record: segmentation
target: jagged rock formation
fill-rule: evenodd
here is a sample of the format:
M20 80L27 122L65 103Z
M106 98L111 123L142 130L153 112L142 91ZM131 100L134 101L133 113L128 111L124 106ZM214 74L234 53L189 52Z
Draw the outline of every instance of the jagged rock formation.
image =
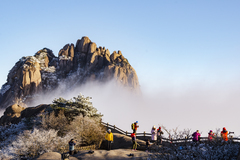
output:
M7 79L7 83L3 85L0 91L0 108L5 108L15 103L23 106L34 100L35 95L53 90L60 84L58 83L64 81L71 85L81 85L88 81L93 81L106 82L113 79L120 84L125 87L138 92L140 91L139 86L138 77L133 67L129 63L127 59L122 55L121 51L114 51L111 55L109 50L104 47L99 47L87 37L82 37L82 39L77 40L76 45L70 44L65 45L59 52L57 58L50 49L45 48L39 51L33 56L24 57L20 59L10 71Z
M51 109L50 105L39 105L35 107L30 107L26 108L22 107L19 105L17 104L15 104L11 106L6 108L6 109L3 116L0 119L0 125L15 124L19 123L23 118L27 118L34 117L46 111L46 110Z

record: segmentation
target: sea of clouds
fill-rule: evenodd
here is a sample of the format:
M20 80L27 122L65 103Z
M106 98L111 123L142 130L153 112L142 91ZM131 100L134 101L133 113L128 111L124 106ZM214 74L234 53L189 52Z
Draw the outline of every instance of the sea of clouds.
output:
M225 127L230 131L235 132L235 136L240 136L240 130L238 126L238 116L240 100L240 94L239 85L229 83L207 86L200 83L182 87L166 86L163 85L155 89L149 90L146 84L141 85L141 93L137 94L117 85L112 81L107 83L91 82L78 87L74 86L69 86L63 83L55 90L46 94L39 96L35 102L28 106L34 106L40 104L47 104L52 103L53 99L60 97L67 99L74 97L81 93L86 97L88 96L92 97L93 106L104 115L102 120L127 131L131 131L131 122L139 121L139 132L145 131L149 133L153 125L157 127L162 125L169 129L173 129L177 128L180 130L189 129L193 132L198 129L202 134L202 136L206 136L210 129L214 131L219 128Z

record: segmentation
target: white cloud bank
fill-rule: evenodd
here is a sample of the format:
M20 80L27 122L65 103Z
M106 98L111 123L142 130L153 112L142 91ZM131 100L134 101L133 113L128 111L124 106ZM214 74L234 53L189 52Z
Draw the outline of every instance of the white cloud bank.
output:
M185 128L190 128L192 131L199 130L203 133L203 136L207 136L207 133L210 129L215 131L215 129L225 127L230 131L234 131L236 136L240 135L240 130L238 124L239 119L238 119L240 99L240 90L239 88L240 84L236 85L230 84L221 84L210 86L204 86L203 84L193 85L183 88L165 87L160 87L158 90L145 92L144 85L142 87L142 95L135 95L126 90L115 85L115 84L111 82L106 84L94 83L89 83L81 87L69 88L64 85L52 92L39 98L33 105L44 103L51 103L54 98L62 97L66 99L69 99L81 93L85 96L89 96L92 97L93 106L97 108L103 115L104 113L103 121L108 122L124 130L131 131L130 124L135 121L139 121L140 129L139 127L139 132L144 132L142 131L150 132L152 125L163 125L170 129L178 127L181 130Z

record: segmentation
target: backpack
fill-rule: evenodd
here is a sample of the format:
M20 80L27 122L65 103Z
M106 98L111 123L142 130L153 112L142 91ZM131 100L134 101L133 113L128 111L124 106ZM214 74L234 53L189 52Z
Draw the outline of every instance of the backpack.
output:
M133 122L131 125L131 129L134 130L135 128L135 124Z

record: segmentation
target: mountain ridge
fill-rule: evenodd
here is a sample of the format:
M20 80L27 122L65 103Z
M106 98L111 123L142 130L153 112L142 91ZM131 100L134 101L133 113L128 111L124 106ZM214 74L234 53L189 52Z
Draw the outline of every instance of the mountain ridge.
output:
M51 50L47 48L44 48L40 50L32 56L22 57L13 67L9 72L6 83L2 87L0 91L0 108L4 109L11 105L16 104L26 107L31 102L35 100L34 95L44 94L55 89L63 82L68 85L82 85L87 82L96 81L105 83L113 79L119 85L135 92L140 92L140 88L137 75L134 69L123 55L121 51L114 51L111 55L109 50L104 47L98 46L87 37L86 36L77 40L76 45L72 44L66 44L63 48L59 50L58 56L55 56Z

